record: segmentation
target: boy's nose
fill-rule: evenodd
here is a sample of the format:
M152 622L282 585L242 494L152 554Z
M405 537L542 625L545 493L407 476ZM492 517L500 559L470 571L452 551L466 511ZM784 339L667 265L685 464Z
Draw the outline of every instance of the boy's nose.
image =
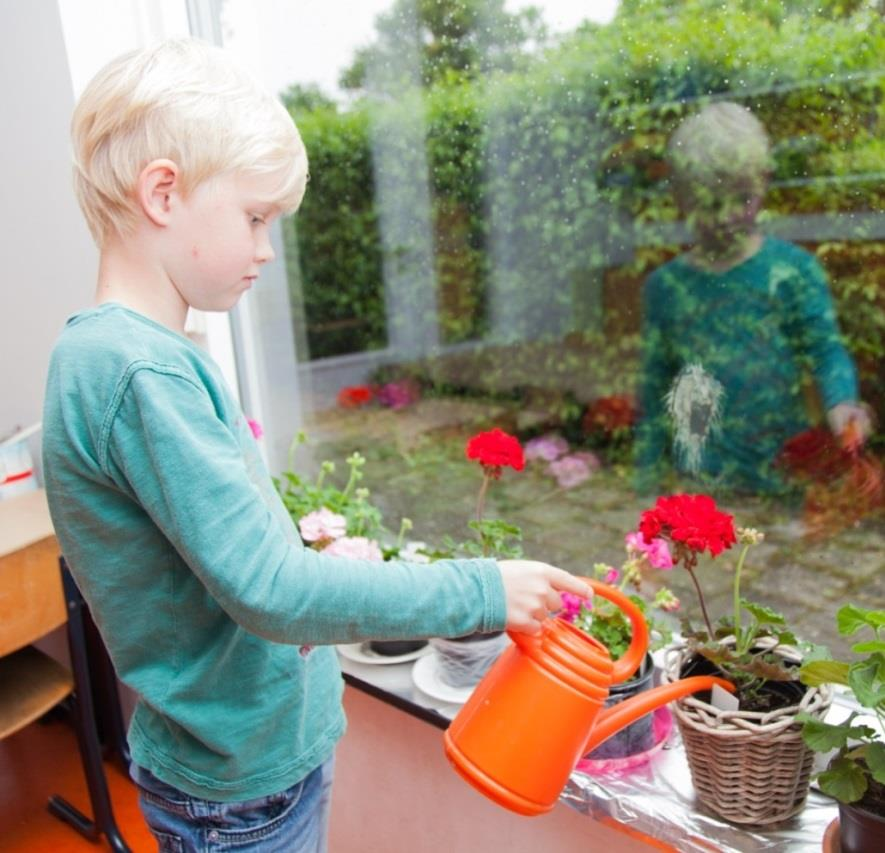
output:
M272 247L269 237L265 236L256 246L255 257L255 262L262 264L271 261L275 258L275 253Z

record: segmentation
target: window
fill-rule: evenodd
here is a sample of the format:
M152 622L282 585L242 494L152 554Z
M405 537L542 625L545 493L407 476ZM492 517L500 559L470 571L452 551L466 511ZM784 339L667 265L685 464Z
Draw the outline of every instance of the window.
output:
M250 34L305 140L312 165L308 194L299 215L284 224L287 309L256 333L266 363L276 358L268 342L294 341L296 380L262 390L279 412L298 405L313 457L297 460L307 468L358 449L368 458L365 481L391 518L409 515L420 540L465 535L477 473L464 458L464 440L479 429L498 426L525 442L546 437L523 473L508 472L488 495L487 511L522 527L525 553L582 573L623 560L624 537L658 494L703 491L767 536L748 573L746 594L785 612L800 629L839 646L832 627L834 604L852 597L883 601L880 425L885 414L883 264L885 260L883 90L885 27L878 2L799 2L630 0L599 5L466 0L306 3L298 18L249 19L244 4L228 0L221 12L230 44ZM833 432L866 425L872 425L861 452L846 452ZM714 601L726 603L731 579L719 567L705 567ZM671 584L686 601L693 596L689 580L674 573Z

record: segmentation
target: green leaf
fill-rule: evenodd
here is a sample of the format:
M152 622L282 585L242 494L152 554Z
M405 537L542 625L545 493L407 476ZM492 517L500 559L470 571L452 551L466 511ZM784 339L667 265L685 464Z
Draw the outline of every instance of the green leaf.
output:
M784 616L766 606L751 602L745 599L741 599L741 604L744 610L748 612L762 624L779 625L786 625L786 620Z
M885 653L885 641L874 640L865 642L858 643L852 646L851 650L856 653L862 654L869 653Z
M874 708L881 703L885 703L885 686L880 677L880 661L875 657L850 666L848 674L848 684L860 704L869 708Z
M869 626L874 630L885 628L885 610L874 610L857 607L851 603L840 608L836 616L838 629L841 635L852 635L865 626Z
M868 787L868 780L862 769L856 763L844 758L838 758L831 764L829 769L820 774L818 782L822 790L829 795L844 803L855 802L863 797Z
M840 749L846 745L850 734L851 727L847 725L839 725L829 724L803 713L796 718L803 723L802 737L808 747L817 752L825 752L835 749Z
M849 663L827 660L817 660L804 663L799 670L799 676L802 683L808 686L814 687L826 684L837 684L848 685Z
M803 658L805 663L822 660L827 661L832 661L832 656L827 646L817 644L808 643Z
M881 784L885 784L885 744L876 742L867 746L864 758L869 769L874 779Z

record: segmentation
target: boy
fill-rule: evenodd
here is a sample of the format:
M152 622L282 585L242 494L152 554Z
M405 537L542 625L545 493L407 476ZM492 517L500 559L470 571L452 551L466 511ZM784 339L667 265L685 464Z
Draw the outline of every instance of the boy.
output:
M832 431L839 435L852 420L864 435L870 431L869 416L858 402L857 378L853 362L841 340L824 271L814 257L796 245L761 235L756 222L767 187L770 157L767 133L750 111L734 103L715 103L684 122L671 137L669 152L677 201L697 241L693 249L655 271L644 284L640 410L636 458L639 491L650 492L660 488L670 435L676 468L699 479L705 488L776 494L786 487L774 462L785 441L810 426L802 386L802 373L807 370L814 376Z
M229 62L221 50L184 39L121 57L100 71L80 98L72 123L77 195L101 254L95 306L72 317L58 340L50 365L44 413L44 466L50 509L62 549L97 622L120 677L139 697L128 734L143 811L163 850L323 850L333 748L344 729L341 679L333 644L367 639L448 636L500 629L535 632L549 610L559 609L559 590L588 595L587 585L562 570L531 561L453 560L427 567L402 563L366 563L322 555L303 546L262 465L251 431L211 360L182 335L187 309L230 310L273 256L267 229L275 216L297 209L305 188L308 161L299 136L284 108Z

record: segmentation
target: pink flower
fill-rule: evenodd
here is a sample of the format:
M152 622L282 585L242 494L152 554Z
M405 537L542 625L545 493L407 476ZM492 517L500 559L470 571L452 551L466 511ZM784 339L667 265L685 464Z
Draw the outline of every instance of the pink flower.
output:
M396 410L407 406L417 401L420 397L420 387L414 380L405 379L397 381L392 381L380 387L376 393L376 397L381 404Z
M299 528L302 538L307 542L315 542L325 540L334 540L343 536L346 532L346 519L342 516L331 511L325 507L305 515L299 522Z
M598 461L593 454L585 453L577 453L564 456L548 464L548 472L555 477L559 486L565 489L572 488L586 481L598 466Z
M256 420L252 419L248 419L247 422L250 429L253 435L256 440L262 438L264 434L264 431L260 423Z
M568 442L560 436L553 434L549 434L529 440L525 446L525 458L530 461L539 460L551 462L568 453L570 448Z
M558 614L558 616L568 622L573 623L580 613L581 607L586 604L589 607L586 600L575 594L567 592L560 592L562 607Z
M667 543L664 539L656 538L647 543L641 532L636 531L627 534L625 540L628 550L637 553L641 553L645 555L649 563L653 568L662 569L671 569L675 565Z
M620 576L620 572L616 568L610 567L606 573L603 578L603 582L609 584L613 584L617 582Z
M383 562L383 555L378 543L365 537L342 537L334 541L321 552L330 555L362 560Z
M653 540L649 545L649 549L646 553L650 564L653 568L660 569L673 569L674 563L668 544L664 539L658 538Z

